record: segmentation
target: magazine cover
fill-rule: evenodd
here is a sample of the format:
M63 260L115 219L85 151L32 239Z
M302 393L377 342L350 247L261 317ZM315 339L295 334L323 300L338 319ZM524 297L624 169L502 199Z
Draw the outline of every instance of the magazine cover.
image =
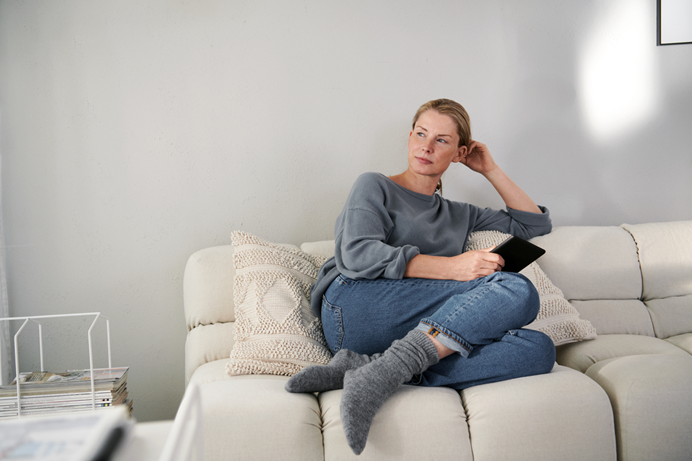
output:
M0 386L0 397L7 397L16 396L17 386L17 379L21 387L20 391L21 395L74 392L91 390L91 375L90 370L72 370L64 372L21 372L10 385ZM94 369L94 390L109 390L118 389L126 379L129 366L119 368L106 368Z

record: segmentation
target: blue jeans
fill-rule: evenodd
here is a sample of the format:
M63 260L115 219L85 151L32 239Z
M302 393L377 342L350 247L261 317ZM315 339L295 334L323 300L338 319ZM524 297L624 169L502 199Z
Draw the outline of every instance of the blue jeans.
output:
M447 347L457 352L445 358L416 378L414 383L426 386L443 386L462 389L476 385L550 372L555 362L555 349L551 339L540 331L521 329L535 319L539 308L539 297L532 283L521 274L497 272L492 275L467 282L423 279L369 279L353 280L341 275L335 279L323 297L321 316L326 340L333 354L343 348L367 355L385 351L394 340L402 338L412 329L420 329L432 335Z

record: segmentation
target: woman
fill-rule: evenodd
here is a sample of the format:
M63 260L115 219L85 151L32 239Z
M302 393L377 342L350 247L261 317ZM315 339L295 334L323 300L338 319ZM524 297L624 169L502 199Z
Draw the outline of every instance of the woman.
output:
M541 332L523 329L538 314L539 300L534 286L522 275L502 272L503 258L488 249L463 253L470 232L482 230L498 230L527 239L550 232L551 224L547 209L537 206L495 163L486 145L471 139L469 118L462 105L444 98L425 103L415 115L408 142L408 170L390 178L372 172L359 176L335 225L336 255L324 264L312 291L312 308L322 320L325 336L335 358L326 366L309 366L290 379L285 388L291 392L317 392L342 388L341 415L348 443L357 455L364 449L371 422L379 408L404 383L462 389L475 385L548 372L556 359L552 341ZM459 163L482 175L493 185L507 206L507 211L495 211L445 199L434 192L441 187L441 176L452 163Z

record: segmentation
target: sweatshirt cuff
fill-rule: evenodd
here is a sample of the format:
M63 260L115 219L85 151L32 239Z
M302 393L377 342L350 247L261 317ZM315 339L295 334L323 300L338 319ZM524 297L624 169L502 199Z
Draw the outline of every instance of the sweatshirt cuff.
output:
M538 207L542 213L536 213L525 211L518 210L508 207L507 206L507 211L510 216L517 221L527 225L544 225L551 222L551 220L549 211L546 207L538 205Z
M385 278L394 279L403 279L408 262L414 257L421 253L418 247L410 245L407 245L402 247L398 256L395 262L389 264L383 275Z

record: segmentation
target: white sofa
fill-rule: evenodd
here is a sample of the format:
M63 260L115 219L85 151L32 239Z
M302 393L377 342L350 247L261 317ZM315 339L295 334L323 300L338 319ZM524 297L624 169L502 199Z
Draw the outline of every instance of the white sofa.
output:
M233 274L232 245L203 249L190 256L184 275L184 300L188 334L186 345L186 381L200 384L203 405L205 459L274 460L410 460L433 459L491 461L504 460L692 460L692 221L599 227L558 227L550 234L533 240L547 251L538 264L598 333L597 339L559 346L556 365L550 374L478 386L463 391L406 386L385 404L374 420L365 451L356 458L346 443L339 415L340 390L316 394L291 394L283 390L287 377L263 375L228 376L224 370L234 342Z

